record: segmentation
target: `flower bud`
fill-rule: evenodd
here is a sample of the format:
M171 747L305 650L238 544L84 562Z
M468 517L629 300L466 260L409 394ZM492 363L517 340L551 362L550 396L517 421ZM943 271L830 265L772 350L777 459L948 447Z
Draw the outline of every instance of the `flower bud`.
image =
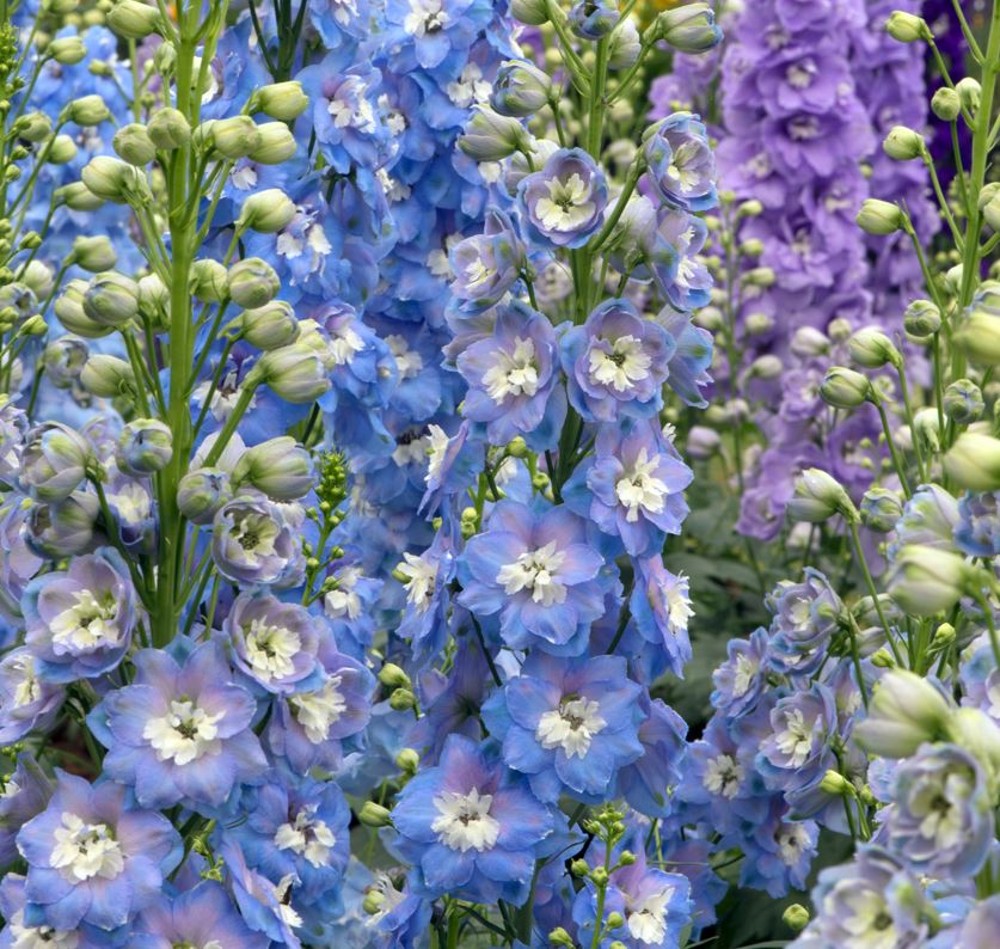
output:
M847 796L853 794L854 789L852 784L842 775L838 772L832 769L828 769L821 780L819 788L827 794L837 796Z
M89 546L93 538L94 527L99 511L98 500L93 494L77 491L61 502L36 504L30 509L27 520L27 532L25 538L30 549L40 556L58 559L81 553Z
M103 206L104 200L90 191L80 180L58 188L55 193L56 200L72 210L81 211L93 211Z
M99 338L107 335L112 331L113 327L94 321L84 313L83 301L88 285L86 281L74 279L66 285L54 305L55 314L66 329L85 338Z
M44 55L51 58L61 65L77 65L86 58L87 51L81 36L58 37L51 41L45 48Z
M95 323L114 328L121 327L138 316L138 286L134 281L115 271L107 271L97 275L91 279L83 296L83 309L86 316Z
M608 914L606 922L606 927L609 929L616 929L621 927L625 924L625 919L622 913L615 911Z
M268 122L257 126L260 142L248 155L251 160L258 163L268 165L276 165L286 161L293 157L296 153L298 146L293 134L283 122Z
M236 305L248 309L262 307L273 299L280 289L280 281L277 274L269 264L260 258L253 257L241 260L230 267L228 276L230 297Z
M82 181L91 192L102 199L118 203L151 199L151 193L144 172L123 161L107 156L95 156L83 169L81 173Z
M836 408L845 409L855 408L863 404L871 398L872 388L870 380L859 372L843 367L831 367L826 373L820 387L820 395L826 403Z
M164 151L171 151L184 146L191 140L191 129L188 121L184 114L175 108L165 107L157 110L150 118L146 127L148 135L155 147Z
M397 755L395 759L395 764L404 774L411 775L416 774L419 767L420 757L417 751L411 748L403 748Z
M629 18L622 22L609 38L608 55L608 70L623 71L635 65L639 58L642 48L642 40L637 27L633 19ZM619 99L615 104L628 104L626 99Z
M33 143L43 142L51 133L52 125L50 117L41 112L31 112L17 121L15 128L18 138Z
M379 682L384 686L391 689L400 688L410 688L412 684L409 675L399 666L394 663L385 662L379 671L378 676Z
M995 195L981 207L982 216L988 226L995 232L1000 232L1000 194Z
M309 102L308 96L304 92L300 81L292 80L263 86L254 93L251 100L252 111L260 111L271 118L284 122L291 122L299 116L307 109Z
M873 235L889 235L901 229L904 220L902 211L897 205L883 200L869 198L864 201L856 218L857 225L867 233Z
M873 689L867 717L855 725L854 737L863 748L874 754L890 758L901 758L914 754L921 744L941 738L955 710L937 688L922 677L904 669L894 669L885 673Z
M177 495L178 508L185 518L193 523L201 525L211 523L217 511L233 498L233 491L228 473L218 468L198 468L191 471L182 478L178 486Z
M243 203L235 226L240 232L249 229L262 233L275 233L286 227L294 218L296 211L294 203L281 189L273 188L254 193L247 197Z
M193 261L190 273L190 287L192 295L201 301L217 303L226 298L229 294L227 269L221 262L208 258Z
M946 738L970 752L983 766L987 772L991 795L995 798L1000 770L1000 728L994 719L980 708L968 707L960 707L952 712L945 726Z
M1000 489L1000 441L991 435L978 432L966 431L959 436L944 457L943 466L948 478L961 488L975 492L994 491Z
M135 378L131 366L119 357L103 354L91 354L81 372L80 383L83 388L92 395L105 398L113 398L123 395L131 395L135 389Z
M714 456L719 450L721 443L721 437L718 432L713 429L703 426L694 426L689 430L686 446L687 455L697 460L706 460Z
M391 825L391 815L389 810L383 806L371 801L366 801L358 813L358 819L363 825L374 828L379 828Z
M83 340L71 335L62 335L47 344L43 353L43 363L46 377L56 388L65 389L69 388L78 381L82 368L88 357L89 349Z
M873 327L866 327L855 333L848 341L848 351L852 360L857 364L865 368L880 368L888 364L898 368L902 366L902 357L898 350L886 334Z
M897 10L890 15L886 23L886 29L890 36L900 42L909 43L920 41L927 41L932 39L932 32L923 18L908 12Z
M594 41L607 37L622 19L616 0L575 0L568 13L567 20L573 33L583 39ZM588 61L588 52L592 63L593 59L593 51L585 51L582 58L586 67L593 68Z
M215 121L211 126L210 137L212 146L224 157L234 161L248 156L261 145L261 136L256 124L249 116L239 115Z
M948 550L924 545L911 544L901 548L891 566L887 581L888 592L894 601L911 616L930 616L950 609L956 604L968 585L970 569L963 556Z
M56 165L64 165L72 161L78 155L78 149L72 138L65 134L59 134L49 144L45 153L45 159L48 163Z
M66 112L70 121L84 127L96 126L110 118L110 112L102 97L96 94L91 94L71 101L66 108Z
M922 135L914 130L902 125L898 125L891 128L883 143L883 150L889 158L900 161L906 161L920 158L927 154L927 149L925 141Z
M316 479L310 453L289 436L279 436L245 450L234 468L232 479L237 487L249 483L275 501L286 502L297 500L305 496L311 489Z
M416 708L417 699L414 693L407 689L400 688L395 690L390 694L388 702L390 707L395 711L407 711Z
M653 28L656 39L665 41L676 50L689 53L697 53L706 51L718 45L722 38L722 30L716 25L713 9L708 3L700 2L686 4L664 12L658 15Z
M107 236L101 235L91 237L80 235L74 239L70 257L78 266L87 271L94 273L109 270L117 261L117 254L114 247Z
M791 341L790 349L793 354L802 358L811 358L824 355L830 350L831 340L823 333L817 329L806 326L796 328Z
M548 74L527 60L509 60L502 64L494 81L490 104L497 113L504 116L527 117L537 112L547 104L552 94L552 83Z
M956 84L955 89L958 94L962 107L967 111L974 114L978 111L981 100L982 90L981 84L971 76L967 76L962 79Z
M868 489L863 496L860 505L859 511L861 522L871 530L882 533L887 533L893 530L896 524L902 515L902 503L897 493L882 487L875 486Z
M923 339L928 338L940 330L942 323L942 317L939 309L931 300L919 299L909 303L904 313L904 328L907 334L916 339Z
M86 476L87 466L92 457L91 447L83 437L63 424L51 422L37 426L27 433L19 476L23 489L37 499L48 502L56 502L66 498L77 489Z
M787 907L782 914L782 921L795 933L801 932L808 925L810 918L809 912L805 907L798 903L794 903Z
M492 110L478 105L466 126L466 131L457 139L460 149L476 161L498 161L526 148L528 144L528 134L519 121L512 117L500 115Z
M168 425L157 419L136 419L126 425L119 436L116 458L121 469L129 474L144 475L162 470L170 462L173 453L172 444L172 433Z
M263 350L273 350L293 343L299 336L299 324L291 305L281 300L273 300L262 307L245 310L241 318L241 328L243 339L256 348Z
M288 346L265 352L255 367L260 381L268 385L281 398L294 404L311 403L329 390L331 383L323 361L319 354L299 341Z
M514 18L524 24L538 26L547 23L549 19L547 4L546 0L511 0L510 11Z
M933 94L931 101L931 108L935 116L944 121L954 121L961 114L961 98L956 90L947 86L943 86Z
M946 416L951 420L960 425L967 425L977 421L981 418L985 409L985 403L982 392L979 386L970 379L959 379L949 385L945 391L943 399L943 409Z
M848 521L856 522L858 518L857 512L845 489L829 474L817 468L810 468L803 471L795 481L794 495L787 505L788 516L793 521L804 521L810 523L822 523L836 514L842 514Z
M151 140L145 126L137 123L131 123L120 127L115 134L112 143L115 152L124 160L134 166L144 166L155 158L156 150L155 146Z
M119 0L106 15L106 23L116 33L126 39L141 40L153 33L159 31L162 25L159 10L138 0Z

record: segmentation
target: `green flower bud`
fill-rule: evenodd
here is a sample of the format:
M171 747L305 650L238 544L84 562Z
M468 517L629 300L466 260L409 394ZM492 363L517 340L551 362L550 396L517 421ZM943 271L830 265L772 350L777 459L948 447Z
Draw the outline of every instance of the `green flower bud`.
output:
M76 65L83 61L88 53L81 37L76 36L53 39L46 47L44 55L63 65Z
M177 491L177 500L178 508L185 518L195 524L203 525L210 523L219 509L234 497L228 472L215 468L196 468L184 476L179 483Z
M252 161L267 165L276 165L291 159L296 154L298 146L293 134L283 122L269 122L257 125L260 141L259 145L250 152L249 157Z
M56 338L47 344L43 353L43 363L47 379L58 389L69 389L79 380L80 374L89 354L89 349L83 340L71 335L65 335Z
M503 116L484 106L477 106L463 134L458 139L459 148L470 157L477 161L498 161L528 147L528 135L520 121L512 117Z
M112 143L114 150L120 157L131 165L138 166L144 166L155 158L156 148L149 136L146 127L137 123L131 123L120 127L115 134Z
M548 103L552 95L552 81L548 74L528 60L507 60L501 66L494 87L490 102L495 111L501 115L526 118L532 116Z
M311 403L329 390L331 384L326 368L320 355L298 340L293 344L263 353L256 367L260 381L268 385L281 398L294 404Z
M243 203L236 224L238 230L243 231L249 229L262 233L275 233L288 226L295 216L296 210L294 203L281 189L273 188L251 194Z
M412 684L409 676L402 668L395 664L387 661L378 672L378 679L380 683L388 688L410 688Z
M174 108L164 107L156 111L151 117L147 125L147 133L155 147L164 151L171 151L184 146L191 140L191 130L189 122L182 112Z
M982 392L979 386L970 379L959 379L949 385L945 391L943 401L943 409L946 417L960 425L967 425L977 421L981 418L985 409L985 403Z
M955 709L945 725L945 737L969 751L983 766L987 774L991 798L995 799L999 789L1000 779L1000 728L994 720L980 708L962 707Z
M955 710L938 690L921 676L904 669L893 669L885 674L873 688L867 718L856 724L854 735L860 745L871 753L891 758L901 758L914 754L922 743L941 739Z
M614 911L606 917L606 927L609 929L616 929L622 927L625 922L624 916L620 912Z
M103 323L98 323L86 315L83 306L83 299L89 285L86 281L75 279L66 284L62 292L56 299L54 306L55 314L66 329L75 334L87 338L98 338L108 335L114 327Z
M92 278L83 296L83 309L86 316L96 323L114 328L119 328L138 316L138 286L134 281L115 271L107 271Z
M243 339L256 348L263 350L273 350L293 343L299 336L299 324L291 305L281 300L273 300L262 307L245 310L241 318L241 328Z
M74 182L56 189L55 195L58 202L73 210L82 211L93 211L103 206L104 200L91 192L82 182Z
M820 387L820 394L824 401L835 408L846 409L856 408L868 401L872 395L872 388L870 380L859 372L843 367L831 367L826 373Z
M812 523L822 523L836 514L842 514L848 521L856 522L858 518L857 512L845 489L829 474L817 468L811 468L803 471L796 480L794 494L787 507L787 512L790 520Z
M81 235L74 239L70 259L83 269L92 273L97 273L108 270L114 266L117 261L117 254L114 247L108 237L101 235L90 237Z
M368 914L373 916L382 912L386 901L386 894L376 889L371 889L365 893L362 903L363 910Z
M539 26L548 22L549 18L546 0L511 0L510 7L510 12L519 22L529 25Z
M117 203L151 200L152 195L144 172L123 161L107 156L96 156L82 170L81 177L85 186L95 195L103 199Z
M66 109L69 120L81 126L87 127L96 126L110 118L110 112L101 95L92 94L77 99L70 102Z
M776 281L776 275L773 269L769 267L758 266L744 272L742 279L743 283L747 286L766 289L774 285Z
M835 770L828 769L821 780L820 787L825 793L836 796L847 796L852 794L854 789L850 782Z
M165 318L169 303L169 293L161 278L155 273L142 277L138 282L139 294L139 313L156 328L165 328Z
M961 114L961 99L957 91L947 86L943 86L934 93L931 100L931 109L935 116L944 121L954 121Z
M229 270L229 289L230 297L236 305L248 309L262 307L273 299L280 289L280 281L274 269L265 261L260 258L246 258L233 265Z
M808 925L810 918L809 911L800 904L796 903L787 907L782 914L782 920L792 931L796 933L800 932Z
M902 357L898 350L886 334L872 326L857 331L848 341L848 351L852 360L858 365L868 369L880 368L888 364L898 368L902 366Z
M124 471L133 475L146 475L162 470L170 461L173 454L171 428L158 419L137 419L125 425L119 437L116 457L119 467Z
M58 423L45 423L34 428L28 433L21 461L20 480L33 496L43 501L51 502L63 500L77 489L86 476L87 467L93 454L88 442L74 430Z
M397 755L395 759L396 766L404 773L411 776L416 773L419 767L420 757L417 751L411 748L403 748Z
M904 219L902 210L893 203L877 199L868 198L864 201L856 218L857 225L867 233L873 235L890 235L902 229Z
M22 117L16 124L16 131L18 138L29 142L36 143L44 141L51 133L52 126L51 119L42 112L33 112Z
M919 16L906 12L897 10L890 15L886 23L886 30L890 36L900 42L907 43L932 40L933 35L927 23Z
M904 313L904 328L907 334L916 339L925 339L930 337L940 330L942 323L942 317L939 309L931 300L919 299L909 303Z
M715 24L714 13L710 4L702 2L685 4L663 12L658 15L651 29L656 39L664 41L678 51L689 53L698 53L707 51L717 45L721 39L721 31Z
M994 491L1000 489L1000 441L992 436L980 432L966 431L959 436L945 456L943 462L944 469L949 478L960 488L977 492Z
M890 596L905 611L913 616L930 616L950 609L956 604L969 584L970 568L962 556L949 550L922 545L906 545L899 551L888 575L887 585Z
M962 79L956 84L955 89L959 97L962 107L967 111L974 114L978 111L980 105L982 94L982 88L980 83L970 76Z
M255 91L251 100L251 110L262 112L271 118L285 122L291 122L303 113L308 106L309 100L298 80L270 84Z
M62 502L35 504L29 510L27 521L27 539L30 547L43 555L55 559L71 556L80 553L91 544L96 520L99 512L99 505L96 497L92 494L77 490Z
M240 115L215 121L211 127L211 142L213 147L224 157L234 161L248 156L261 145L261 136L257 126L249 116Z
M159 32L162 26L162 20L158 9L154 6L149 6L139 0L119 0L107 14L106 23L114 32L126 39L141 40L153 33Z
M19 268L16 273L17 281L27 286L39 299L48 297L54 288L54 273L51 267L43 262L36 259Z
M400 688L393 691L389 697L389 704L392 709L396 711L407 711L416 708L416 697L413 692L407 689Z
M803 358L810 358L824 355L828 353L832 342L823 332L811 327L799 327L794 333L791 341L790 348L793 354Z
M290 436L278 436L245 450L233 470L232 479L236 487L248 483L275 501L288 502L303 498L311 489L315 481L315 474L310 453Z
M72 161L78 153L78 149L72 138L65 134L59 134L52 139L45 152L45 162L56 165L63 165Z
M217 303L226 298L229 294L227 269L221 262L207 258L197 260L193 262L190 273L190 286L192 295L201 301Z
M366 801L358 813L358 820L367 827L378 828L391 825L391 815L389 810L383 806L371 801Z
M123 395L131 395L135 390L135 379L131 366L125 361L114 356L103 354L91 354L81 372L80 379L81 386L92 395L105 398L113 398Z
M883 150L887 156L894 160L905 161L921 158L928 153L925 141L922 135L914 130L904 126L898 125L891 128L883 143Z
M863 496L860 505L859 511L861 522L871 530L882 533L887 533L892 531L901 516L903 508L901 499L896 492L882 487L875 486L868 489Z
M175 45L169 39L165 39L157 48L154 54L153 60L154 68L163 75L168 76L173 74L176 65L177 53Z
M613 71L626 70L635 65L639 58L642 48L642 42L638 28L633 19L629 18L621 21L619 25L608 38L608 68ZM629 104L626 99L620 99L616 101L615 106Z

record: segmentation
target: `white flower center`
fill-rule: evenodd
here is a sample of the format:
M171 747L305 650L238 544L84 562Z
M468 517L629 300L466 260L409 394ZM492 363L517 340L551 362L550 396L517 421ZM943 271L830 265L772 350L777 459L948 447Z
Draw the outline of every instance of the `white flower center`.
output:
M895 949L900 944L889 908L883 896L871 889L841 884L833 889L824 901L824 911L839 914L841 928L852 935L852 945L862 946L866 949ZM846 905L849 915L845 915L843 910Z
M428 458L428 469L425 476L425 484L435 479L439 479L442 473L450 438L440 426L432 424L428 426L427 446L426 451Z
M300 693L289 698L289 705L296 719L305 732L307 739L315 745L327 740L331 725L338 721L347 709L347 702L340 688L342 678L338 674L328 678L320 689L308 692Z
M775 836L776 841L782 861L788 866L794 866L799 860L808 843L808 835L804 827L794 824L786 824L781 826Z
M594 736L603 730L607 723L600 714L600 703L584 698L563 699L558 709L547 711L540 717L536 730L536 738L543 748L551 750L560 746L568 757L584 757L588 751Z
M736 656L733 680L733 696L739 698L746 694L756 676L757 665L743 653Z
M552 541L540 548L520 554L516 561L502 566L497 576L497 582L504 586L505 592L511 596L525 590L530 591L533 600L545 606L564 603L567 593L565 585L557 579L557 575L566 558L566 554L556 550L556 542Z
M680 630L687 630L689 621L695 612L690 599L679 583L667 586L664 591L669 622L673 631Z
M51 867L59 870L70 883L77 884L95 877L110 880L116 878L124 868L124 858L118 843L114 838L111 829L105 824L88 824L73 813L63 812L61 820L62 826L54 831L55 844L50 857Z
M397 571L406 578L404 582L407 588L407 600L418 612L423 613L428 609L432 601L435 589L438 570L437 564L430 559L408 553L403 553L404 562L398 565Z
M625 335L612 341L610 352L595 347L589 351L589 373L592 383L612 387L616 392L623 392L633 387L635 383L648 378L652 359L642 348L642 341L630 335Z
M406 339L399 335L388 335L385 340L395 360L401 379L411 379L418 375L424 365L422 357L419 352L410 349Z
M239 559L246 563L256 563L259 558L272 556L275 552L275 542L280 533L279 526L274 520L266 515L247 512L233 523L229 536L236 542L236 546L230 545L230 550Z
M477 103L485 103L489 98L492 91L491 83L483 79L483 73L478 64L470 62L464 68L458 80L450 82L446 88L447 95L453 103L461 108L467 108Z
M435 797L433 803L439 815L432 821L431 828L437 834L441 843L454 850L465 852L471 849L481 852L493 847L499 837L500 823L489 814L493 798L491 794L480 795L478 789L474 788L465 794L446 791Z
M721 754L707 762L703 779L703 785L710 793L717 794L729 799L735 798L744 776L744 771L742 767L731 755Z
M14 692L14 706L20 708L37 701L41 696L41 684L35 672L34 661L32 657L24 655L16 658L9 663L10 670L19 677Z
M813 741L810 729L805 720L802 712L798 709L789 709L784 712L785 729L775 735L776 744L779 750L789 759L788 766L794 768L801 767L810 756L812 751Z
M12 938L11 949L77 949L80 937L76 932L57 930L48 926L28 927L24 925L23 911L19 911L10 918L9 925Z
M149 741L160 761L171 760L176 764L182 766L199 759L205 754L218 752L222 742L217 736L218 732L217 723L224 718L224 711L211 715L196 707L191 700L171 701L169 712L164 716L149 719L144 726L143 738Z
M148 491L139 484L134 482L126 482L117 493L107 493L107 499L114 508L119 519L130 525L137 525L149 518L152 511L152 500Z
M663 510L669 491L665 483L654 474L660 460L655 456L649 459L647 449L643 446L630 471L628 471L616 483L616 495L620 503L627 509L626 520L630 523L636 522L642 510L657 514Z
M285 627L270 625L259 619L253 619L248 627L243 629L246 646L247 660L260 678L265 681L287 677L295 671L294 658L300 652L302 644L300 636L295 632Z
M786 80L792 87L800 90L808 88L812 83L817 72L815 64L811 60L807 60L801 63L790 65L786 71Z
M365 349L365 344L361 336L349 325L345 325L334 333L331 333L329 349L330 358L334 365L346 365L351 363L355 355Z
M594 216L596 204L590 200L590 190L579 173L575 172L565 179L553 179L545 183L549 194L540 198L536 203L535 213L543 226L549 230L571 232L587 222Z
M973 787L967 775L953 772L940 779L923 780L911 798L910 805L913 815L921 818L919 828L921 836L933 840L941 848L953 847L964 835L962 803L972 795Z
M410 11L404 19L404 30L411 35L421 37L441 31L449 23L449 15L442 10L442 0L410 0Z
M73 593L76 604L58 614L52 621L50 628L52 634L54 651L58 654L89 652L102 647L116 645L120 639L120 631L115 621L118 603L111 595L98 599L89 589Z
M626 922L630 935L640 942L656 946L662 943L666 934L666 916L667 906L675 890L671 885L664 888L643 898L630 906L626 914Z
M533 340L515 337L513 354L498 349L495 354L495 363L484 373L483 382L489 395L497 405L501 404L510 396L534 396L538 389L538 368L535 363L535 348Z
M333 618L346 617L350 619L356 619L361 613L361 600L354 588L361 575L361 567L345 567L336 577L336 587L326 594L324 601L325 614Z
M697 164L692 164L697 158L700 151L696 142L685 141L673 151L672 160L666 171L666 175L677 187L682 193L691 191L699 182L701 177L697 169Z
M303 857L313 866L318 868L328 865L330 853L336 842L336 837L325 822L314 817L316 806L311 805L299 811L293 822L282 824L275 834L274 842L277 848L282 850L289 849Z

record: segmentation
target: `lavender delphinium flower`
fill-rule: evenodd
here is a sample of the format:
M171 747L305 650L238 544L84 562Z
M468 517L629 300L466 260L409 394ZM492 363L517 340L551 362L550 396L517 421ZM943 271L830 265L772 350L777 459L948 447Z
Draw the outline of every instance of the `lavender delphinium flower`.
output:
M276 504L262 497L240 497L226 504L216 514L213 526L212 554L220 573L234 581L251 584L271 585L279 587L294 585L304 566L297 535Z
M559 247L577 248L585 244L601 225L607 201L607 186L604 174L589 155L581 149L560 149L549 158L542 169L527 176L521 181L518 191L519 200L529 231L536 240Z
M643 152L647 162L647 179L660 199L667 204L690 212L704 211L713 208L717 204L715 162L713 152L709 146L705 126L691 113L675 113L647 129Z

